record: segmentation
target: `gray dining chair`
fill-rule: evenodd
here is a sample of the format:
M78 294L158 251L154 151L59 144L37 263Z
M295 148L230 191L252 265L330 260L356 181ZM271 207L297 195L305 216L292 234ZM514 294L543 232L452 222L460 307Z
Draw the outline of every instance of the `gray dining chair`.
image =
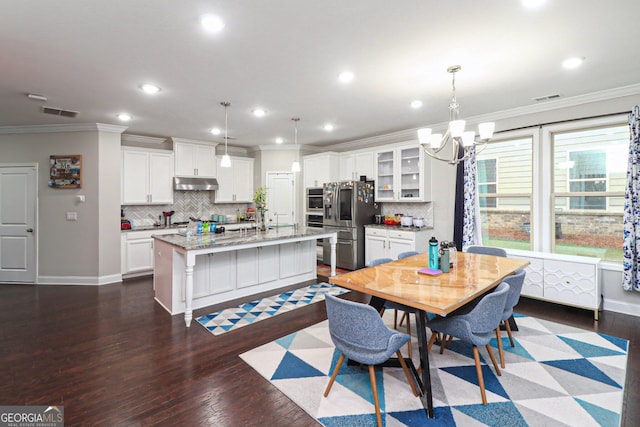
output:
M333 342L340 355L324 393L324 397L327 397L337 376L345 357L356 362L368 365L368 367L376 414L377 425L381 427L382 424L374 366L385 362L395 353L413 392L414 396L419 396L405 361L399 349L406 343L410 341L410 336L391 329L386 326L376 310L371 306L343 299L327 294L325 298L330 335Z
M501 324L504 324L507 332L511 347L515 347L509 320L513 315L514 307L518 304L523 286L526 273L524 269L518 269L514 275L508 276L502 281L508 284L510 288L502 315ZM499 345L501 367L505 369L503 346ZM497 339L501 342L501 338L500 325L496 330Z
M466 250L467 253L481 254L486 255L498 256L503 257L507 257L507 254L505 250L501 248L487 246L475 245L470 245Z
M443 317L437 317L426 322L426 326L431 329L433 333L428 345L429 350L436 338L436 332L459 338L459 339L472 345L475 364L483 405L487 405L483 374L479 355L478 346L485 346L498 376L502 375L489 343L500 324L504 310L509 290L509 285L503 281L494 291L484 296L470 312L458 315L454 314ZM440 345L444 345L443 340Z
M409 313L414 313L417 311L410 307L397 303L388 300L384 302L384 306L380 312L381 317L386 309L394 309L394 329L398 327L398 311L402 311L404 313L403 316L407 316L406 332L410 337L411 333L411 328L408 316ZM371 261L368 266L370 267L394 261L390 258L379 258ZM412 359L412 345L409 340L407 347L408 357ZM400 322L402 324L402 317Z
M415 251L404 251L406 252L399 253L397 257L398 259L402 259L419 254L419 252Z

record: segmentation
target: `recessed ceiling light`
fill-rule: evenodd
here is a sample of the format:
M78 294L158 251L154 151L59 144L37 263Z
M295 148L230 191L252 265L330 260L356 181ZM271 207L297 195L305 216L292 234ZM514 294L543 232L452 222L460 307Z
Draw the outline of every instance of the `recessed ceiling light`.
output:
M282 144L284 141L282 137L277 137L275 140L276 143L278 144Z
M324 125L323 128L325 131L329 132L334 130L334 128L333 124L329 123L328 123Z
M213 128L209 131L214 135L220 135L221 133L221 129L217 128Z
M539 7L545 3L546 3L546 0L522 0L522 4L524 7L531 8L535 8Z
M342 71L338 76L338 80L342 83L346 84L350 83L353 79L354 77L354 73L350 71Z
M578 57L572 57L574 58L569 58L565 60L562 62L562 66L567 69L574 69L578 67L584 62L584 58Z
M161 89L157 86L153 84L147 83L141 85L141 88L145 93L150 94L155 94L159 92L160 90Z
M200 21L202 26L207 32L214 33L220 32L225 26L224 21L217 15L211 14L207 14L202 16Z
M415 109L421 108L423 106L423 102L420 100L415 100L410 103L411 107Z
M264 109L258 108L253 110L252 109L252 113L257 117L263 117L266 115L266 111Z
M115 116L120 120L126 122L126 121L130 121L132 118L132 116L130 114L123 112L119 113Z

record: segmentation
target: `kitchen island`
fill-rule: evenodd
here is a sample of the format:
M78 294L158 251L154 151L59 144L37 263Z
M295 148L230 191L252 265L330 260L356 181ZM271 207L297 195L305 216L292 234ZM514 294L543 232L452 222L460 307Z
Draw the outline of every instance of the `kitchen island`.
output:
M183 313L187 328L191 323L193 310L226 301L286 286L316 278L316 239L329 238L331 245L331 275L335 276L337 233L315 228L281 227L262 232L255 230L231 232L222 234L196 235L187 237L185 233L162 235L154 235L154 283L155 300L172 315Z

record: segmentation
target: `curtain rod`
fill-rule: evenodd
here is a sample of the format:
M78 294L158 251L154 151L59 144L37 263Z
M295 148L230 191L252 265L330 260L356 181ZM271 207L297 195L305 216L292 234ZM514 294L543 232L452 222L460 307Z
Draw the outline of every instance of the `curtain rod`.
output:
M586 120L596 119L600 118L616 116L624 114L630 114L629 110L624 112L611 113L579 118L571 119L540 123L537 124L508 129L495 132L497 134L514 131L539 127L572 122Z

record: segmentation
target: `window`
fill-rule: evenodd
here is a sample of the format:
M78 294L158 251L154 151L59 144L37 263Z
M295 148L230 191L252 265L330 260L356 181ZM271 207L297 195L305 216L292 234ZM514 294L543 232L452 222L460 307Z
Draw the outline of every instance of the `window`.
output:
M497 159L478 159L477 164L478 194L492 194L497 193ZM497 199L494 197L482 197L480 200L480 207L484 208L488 207L493 208L497 208Z
M483 245L527 250L531 249L531 216L532 182L533 178L532 155L533 139L530 135L522 136L520 132L504 139L490 142L477 156L478 188Z
M588 127L584 125L580 128L551 133L552 157L555 163L552 187L553 191L552 198L553 203L552 214L556 232L550 238L552 251L558 253L599 257L606 260L622 262L622 255L624 190L626 181L627 150L629 137L628 125L613 124L595 127Z

